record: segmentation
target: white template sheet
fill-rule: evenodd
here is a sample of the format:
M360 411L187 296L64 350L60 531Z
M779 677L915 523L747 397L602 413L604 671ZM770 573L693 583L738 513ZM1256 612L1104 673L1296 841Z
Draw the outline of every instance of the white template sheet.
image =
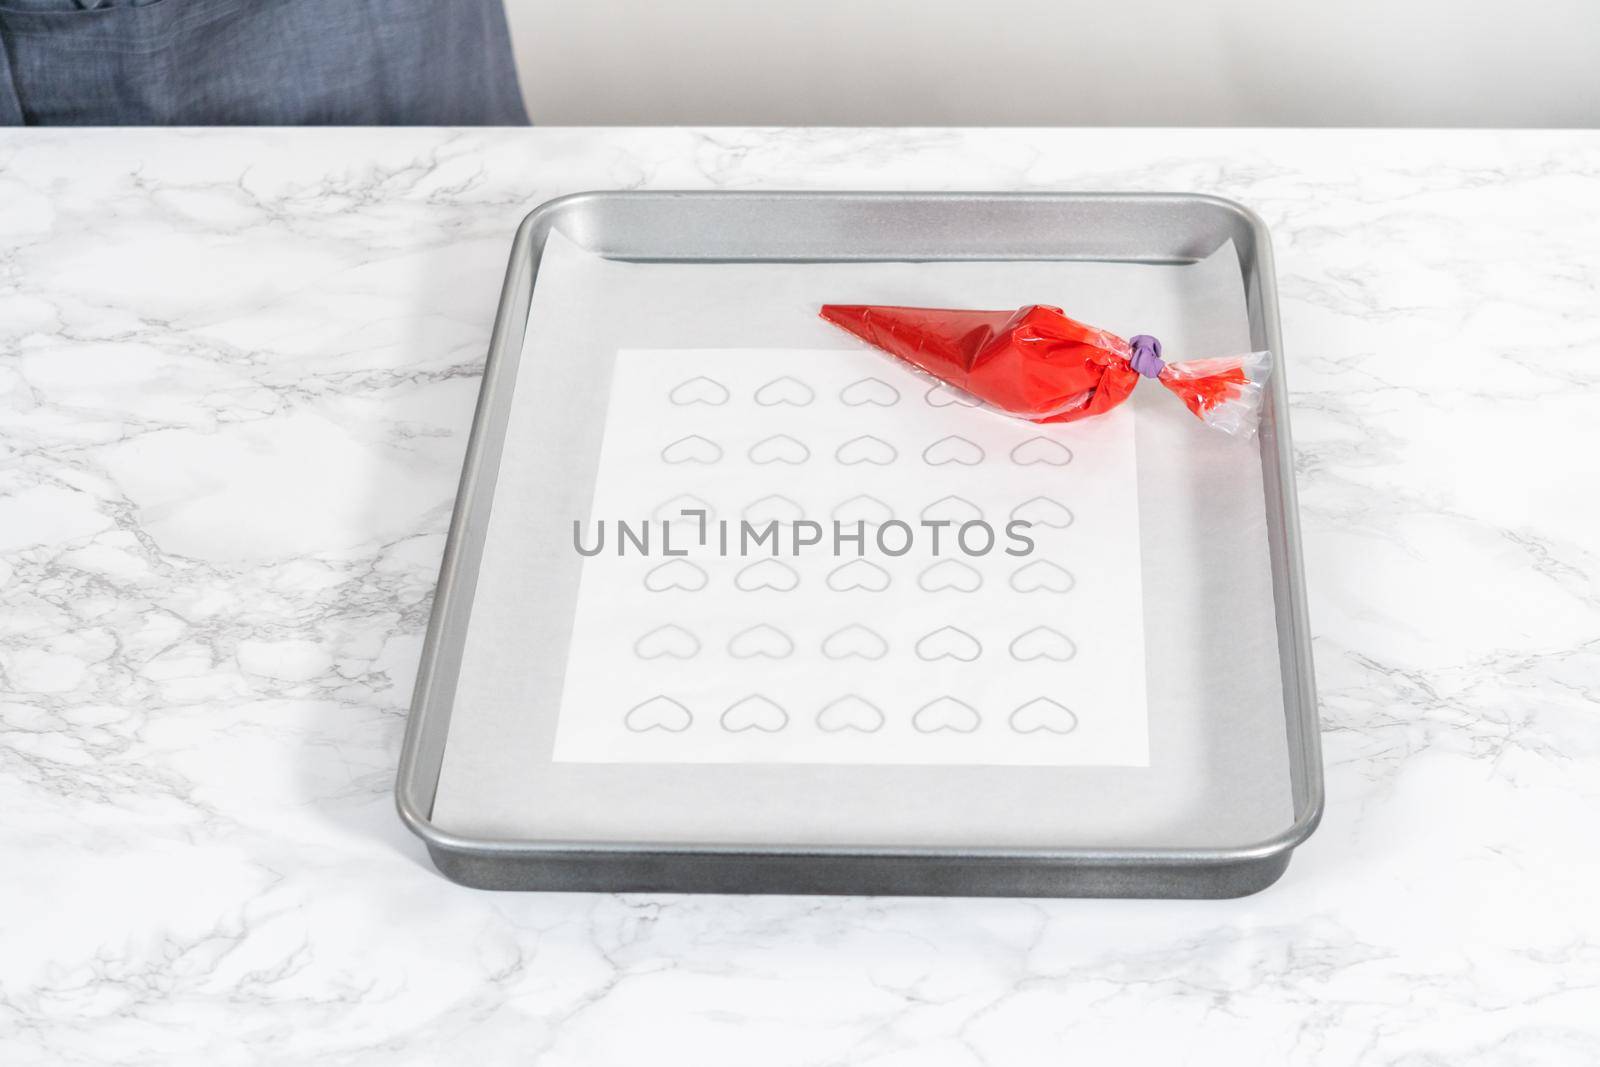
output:
M574 517L572 552L584 556L553 754L557 762L1096 765L1147 766L1149 755L1134 416L1126 409L1073 424L1040 426L999 415L872 350L630 349L618 352L591 513Z

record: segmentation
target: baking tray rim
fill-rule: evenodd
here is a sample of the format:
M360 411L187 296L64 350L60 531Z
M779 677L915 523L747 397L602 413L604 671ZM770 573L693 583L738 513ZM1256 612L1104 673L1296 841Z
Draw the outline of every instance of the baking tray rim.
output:
M1058 848L777 845L550 840L466 834L442 829L431 818L453 705L434 698L442 630L459 595L458 583L470 580L460 553L481 470L490 402L511 357L509 334L526 330L527 307L518 312L521 268L536 275L535 232L555 216L587 202L617 198L634 200L690 198L754 201L811 198L848 202L996 202L1056 204L1072 201L1147 204L1201 204L1233 217L1251 235L1267 346L1277 357L1277 371L1268 382L1275 409L1287 412L1288 402L1270 237L1264 220L1250 208L1225 196L1181 191L1087 191L621 190L592 189L565 194L540 203L525 216L515 233L493 327L405 731L395 786L395 805L402 822L425 843L437 863L440 856L488 860L513 858L611 856L635 858L808 858L868 861L879 858L1040 862L1089 867L1181 867L1188 870L1280 864L1318 828L1326 803L1290 431L1285 417L1274 424L1282 503L1290 657L1296 666L1298 709L1284 701L1296 817L1284 830L1244 844L1195 847L1062 846ZM419 787L424 728L432 724L441 738L426 798Z

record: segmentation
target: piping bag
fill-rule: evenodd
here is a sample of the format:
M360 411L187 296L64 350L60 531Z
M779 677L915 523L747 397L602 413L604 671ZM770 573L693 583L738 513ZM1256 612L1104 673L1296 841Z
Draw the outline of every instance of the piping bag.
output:
M886 306L829 304L821 308L821 317L909 364L1007 414L1039 423L1066 422L1104 413L1124 401L1142 377L1156 378L1209 426L1248 440L1256 432L1271 353L1165 362L1159 340L1146 334L1126 339L1067 317L1060 308L1033 304L1011 312Z

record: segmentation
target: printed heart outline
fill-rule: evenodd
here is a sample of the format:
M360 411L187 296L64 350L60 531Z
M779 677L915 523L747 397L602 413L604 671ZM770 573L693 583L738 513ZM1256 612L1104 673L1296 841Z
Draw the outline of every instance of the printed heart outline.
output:
M763 439L750 447L747 453L747 458L756 465L782 464L799 465L809 461L812 452L805 444L790 435L780 433Z
M703 375L697 375L681 382L667 393L669 402L676 406L689 406L699 404L711 406L720 406L726 403L730 397L729 391L722 383Z
M837 733L848 730L863 733L876 733L885 725L886 717L880 708L866 699L854 694L848 694L826 704L818 711L815 721L818 728L827 733Z
M720 726L727 732L740 733L752 730L767 733L775 733L785 728L790 720L788 714L780 705L760 694L750 694L728 706L722 713L719 719Z
M680 589L689 592L697 592L705 588L709 581L708 573L697 564L681 558L674 558L652 568L644 575L644 585L648 591L659 593Z
M759 623L737 633L730 639L727 647L729 655L736 659L764 658L773 660L786 658L793 653L795 646L793 640L779 628L765 623Z
M958 524L968 521L980 521L983 517L983 510L970 500L955 494L949 494L926 506L919 515L922 519L928 521L947 521Z
M836 592L847 592L858 590L873 593L880 593L888 589L892 583L892 577L887 570L875 563L864 559L853 559L830 571L826 579L827 587Z
M741 518L763 527L767 522L775 521L782 525L791 525L804 517L804 508L798 502L782 494L774 493L762 497L748 504L741 513ZM780 509L786 514L780 515L763 515L763 509L769 506L775 509Z
M1009 583L1012 589L1020 593L1047 592L1061 594L1068 592L1075 586L1075 577L1064 568L1049 560L1037 559L1020 567L1010 576Z
M1036 496L1020 504L1011 511L1011 519L1029 522L1031 525L1059 529L1065 529L1071 526L1075 520L1072 511L1063 504L1052 498L1044 496Z
M691 464L710 465L720 462L724 454L720 445L698 434L690 434L672 442L662 449L660 455L663 462L674 465Z
M882 659L889 652L889 644L887 640L870 628L858 623L852 623L828 635L822 642L821 651L826 658L834 661L855 658L871 661Z
M965 593L975 592L982 587L983 577L976 569L961 561L953 559L945 559L934 563L919 574L917 584L923 591L932 593L950 589Z
M693 716L689 709L676 700L662 695L656 695L630 708L624 715L624 727L632 732L641 733L657 729L672 733L681 733L693 723Z
M1017 636L1007 648L1012 658L1019 662L1029 662L1040 659L1047 659L1057 662L1067 662L1075 656L1077 648L1074 642L1063 633L1048 626L1041 625L1033 627Z
M895 517L893 509L879 498L863 493L849 498L836 506L831 513L831 518L843 522L862 522L870 526L882 525ZM849 512L857 508L874 510L878 517L858 516L848 517Z
M757 389L754 395L755 402L760 406L767 407L783 405L801 407L810 405L815 400L815 394L811 387L793 376L783 375L768 382Z
M768 589L781 593L793 591L800 582L800 575L788 564L773 558L764 558L748 565L736 573L734 585L742 592L757 592Z
M922 454L923 461L930 466L940 466L952 464L963 466L976 466L985 460L985 452L979 445L960 435L947 435L926 447Z
M675 623L668 623L657 627L640 636L632 646L636 658L647 661L664 658L683 660L694 658L701 651L701 642L691 631Z
M1010 458L1013 463L1020 466L1043 464L1054 466L1065 466L1071 463L1074 457L1070 448L1060 442L1044 436L1033 436L1013 447L1010 452Z
M963 662L973 662L982 655L982 644L974 635L958 627L945 625L926 634L915 643L914 650L919 659L929 662L947 658Z
M901 398L899 391L888 383L878 378L869 376L851 383L842 389L839 394L840 401L847 406L873 405L883 407L895 406Z
M982 401L968 393L943 383L936 383L926 393L924 397L925 402L929 407L942 408L954 404L966 408L978 407Z
M981 715L975 708L963 701L950 696L941 696L923 705L913 715L912 724L915 729L924 734L946 731L967 734L976 731L981 724Z
M1019 706L1008 717L1008 724L1015 733L1028 734L1044 731L1062 735L1070 733L1077 727L1079 720L1075 713L1065 706L1048 697L1037 697Z
M898 452L892 444L874 435L868 434L854 437L840 445L835 452L835 460L842 465L851 466L863 464L885 466L893 464L898 458Z

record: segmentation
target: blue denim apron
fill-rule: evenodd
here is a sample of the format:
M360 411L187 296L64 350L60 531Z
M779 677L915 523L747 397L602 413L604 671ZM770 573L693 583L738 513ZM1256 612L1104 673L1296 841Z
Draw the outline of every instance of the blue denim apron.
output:
M143 125L526 125L501 0L0 0L0 124Z

